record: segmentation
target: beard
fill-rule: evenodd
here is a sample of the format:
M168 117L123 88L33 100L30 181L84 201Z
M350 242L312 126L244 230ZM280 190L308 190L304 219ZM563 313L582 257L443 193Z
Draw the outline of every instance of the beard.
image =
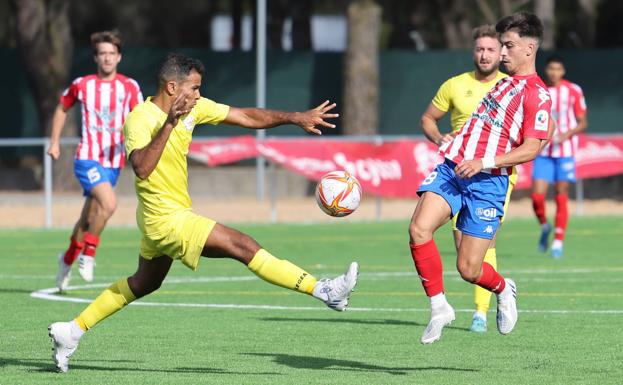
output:
M474 61L474 64L477 70L481 75L488 76L492 74L496 71L498 70L499 64L499 62L497 65L493 65L489 68L483 68L478 61Z

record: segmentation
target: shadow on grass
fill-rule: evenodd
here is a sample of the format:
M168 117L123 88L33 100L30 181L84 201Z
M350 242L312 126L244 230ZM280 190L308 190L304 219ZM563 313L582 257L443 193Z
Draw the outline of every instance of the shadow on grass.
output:
M36 290L33 289L28 289L8 288L1 288L0 286L0 295L1 293L14 294L29 294Z
M473 369L446 367L441 366L419 367L395 367L371 364L356 361L315 357L309 356L302 356L274 353L243 353L246 355L266 357L271 357L273 362L293 368L298 369L326 370L347 371L385 373L395 375L406 375L410 372L428 371L437 370L442 371L465 372L478 372L479 370Z
M281 373L271 372L255 372L243 371L245 372L230 371L225 369L204 367L187 367L165 368L127 367L110 366L113 363L125 364L130 363L138 364L138 361L122 360L76 360L77 363L70 363L70 371L81 370L108 372L142 372L165 373L189 373L212 374L219 374L258 375L281 375ZM27 372L57 372L52 360L16 358L4 358L0 357L0 370L10 366L25 367ZM103 363L102 365L83 364L86 362Z
M358 324L367 325L414 326L427 326L427 323L422 323L411 321L406 321L390 319L359 319L337 318L301 318L279 317L263 317L258 319L263 321L286 322L317 322L340 323ZM445 326L446 329L469 331L469 328L465 327L449 326Z

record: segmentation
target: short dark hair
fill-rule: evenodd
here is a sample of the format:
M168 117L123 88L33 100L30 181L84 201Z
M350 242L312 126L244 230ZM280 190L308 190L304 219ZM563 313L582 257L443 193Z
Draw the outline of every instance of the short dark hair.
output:
M179 81L185 79L193 69L201 75L203 75L205 68L203 64L200 60L177 53L169 53L161 65L158 74L158 81L159 87L163 85L168 81L173 80Z
M559 63L564 66L564 61L561 56L555 55L551 55L546 59L546 63L544 64L548 65L551 63Z
M116 46L120 54L122 47L122 40L118 31L113 30L111 31L102 31L96 32L91 34L91 43L94 54L97 54L97 45L100 43L110 43Z
M541 20L534 14L526 12L519 12L512 15L505 17L496 24L496 31L501 34L514 29L520 37L529 37L536 38L540 45L543 35L543 26Z
M495 28L495 26L489 24L485 24L477 27L472 30L472 36L474 41L480 38L485 37L498 38L498 34Z

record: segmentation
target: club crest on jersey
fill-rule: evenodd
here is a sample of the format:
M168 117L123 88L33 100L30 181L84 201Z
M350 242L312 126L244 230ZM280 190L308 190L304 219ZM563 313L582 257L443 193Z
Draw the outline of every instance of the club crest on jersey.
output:
M540 110L536 113L535 120L535 130L542 131L547 131L548 129L549 115L546 110Z
M196 123L195 122L195 118L194 116L189 114L187 117L182 120L182 121L184 125L188 131L192 131Z
M542 104L550 100L550 95L548 91L544 88L539 85L537 85L538 89L538 97L540 101L538 105L538 107L541 107Z

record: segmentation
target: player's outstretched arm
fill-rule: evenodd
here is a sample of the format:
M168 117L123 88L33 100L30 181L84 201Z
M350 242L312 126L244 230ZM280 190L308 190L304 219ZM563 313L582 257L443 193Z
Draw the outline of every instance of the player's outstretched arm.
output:
M464 161L455 167L455 171L456 175L462 178L470 178L486 168L500 168L509 167L528 162L536 158L541 149L541 144L544 140L529 137L525 139L521 145L507 153L493 157L487 158Z
M254 108L241 108L231 107L227 117L222 123L230 124L252 129L265 129L274 127L285 124L293 124L297 125L309 133L321 135L321 130L315 127L320 126L335 128L334 124L328 123L325 119L335 118L340 115L328 112L334 108L337 104L326 101L313 109L303 112L286 112Z
M440 146L452 140L455 135L451 133L443 134L441 133L437 123L441 119L442 119L446 112L440 110L431 103L423 114L420 121L421 127L424 134L430 141Z
M50 138L50 146L47 152L54 160L58 160L60 156L60 138L62 130L66 121L67 115L67 111L65 107L60 103L56 108L53 117L52 122L52 126Z
M129 159L134 171L138 178L143 179L147 178L153 171L157 165L163 152L167 141L172 131L177 124L181 115L188 114L197 101L191 95L194 91L190 90L182 93L175 98L171 106L165 123L148 145L140 149L136 149L130 154Z

